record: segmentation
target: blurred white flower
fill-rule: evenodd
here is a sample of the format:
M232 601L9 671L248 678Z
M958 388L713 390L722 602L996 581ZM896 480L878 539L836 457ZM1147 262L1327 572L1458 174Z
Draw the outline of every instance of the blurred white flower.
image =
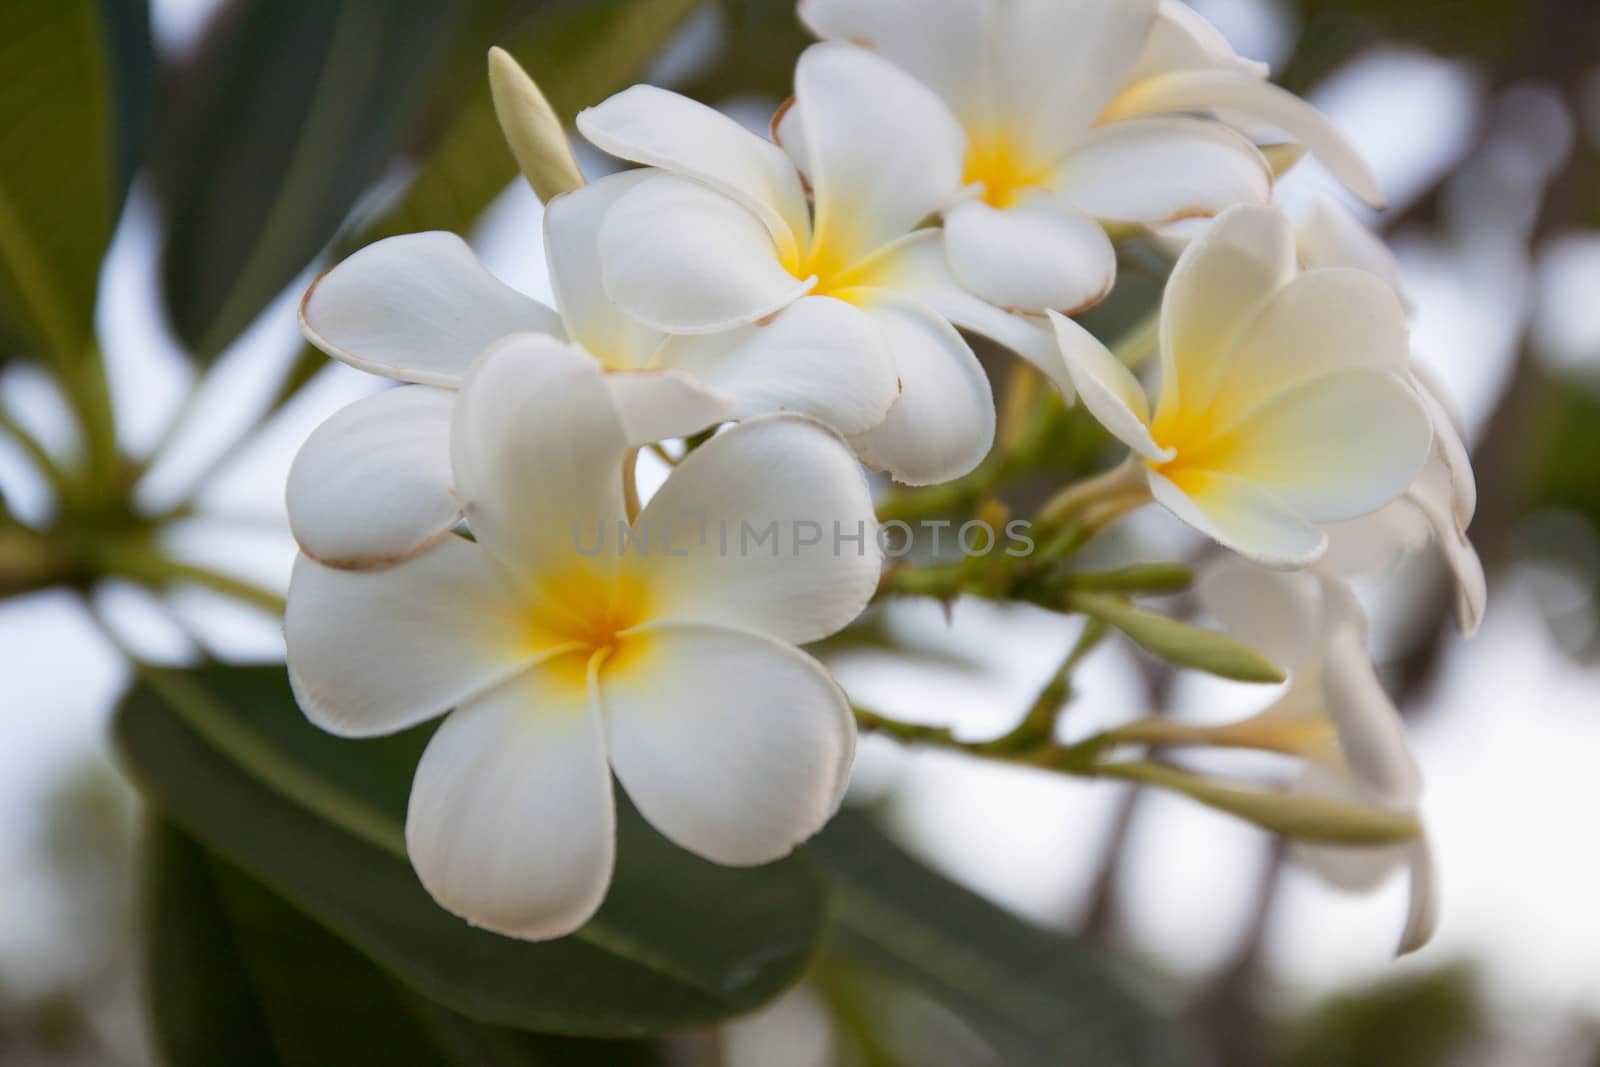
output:
M918 227L960 195L965 136L937 96L888 61L847 45L819 44L800 57L789 115L804 117L805 141L787 138L781 149L704 105L660 89L639 85L579 114L578 127L591 142L615 156L657 168L617 201L600 231L604 286L612 298L640 321L680 337L669 346L676 360L727 359L753 334L780 328L836 360L843 372L898 377L900 394L880 426L844 429L864 460L910 485L941 482L971 471L992 445L995 415L990 385L977 359L951 323L982 332L1036 360L1051 361L1048 332L965 294L945 269L939 230ZM733 330L708 341L699 336Z
M1136 377L1087 331L1062 315L1052 315L1067 366L1089 412L1137 454L1130 476L1144 479L1155 499L1191 526L1248 557L1273 566L1306 566L1324 553L1328 537L1316 524L1369 514L1399 496L1417 477L1432 441L1429 417L1407 381L1408 326L1394 291L1369 273L1349 269L1297 270L1294 234L1286 216L1276 209L1242 206L1231 209L1184 252L1170 278L1161 307L1161 392L1153 418L1146 392Z
M1037 313L1052 310L1071 314L1093 305L1111 292L1117 261L1108 232L1215 214L1232 204L1269 202L1273 184L1272 167L1252 142L1228 124L1201 113L1221 108L1268 119L1307 143L1363 196L1379 200L1375 181L1357 155L1312 107L1264 81L1265 69L1238 59L1216 31L1182 5L1133 0L800 0L801 17L819 36L868 46L916 76L942 96L967 133L961 177L971 195L945 211L945 238L951 269L970 290L997 306ZM811 136L809 116L790 109L775 126L782 144L805 143Z
M1204 610L1237 637L1257 647L1290 672L1290 684L1272 705L1234 729L1276 738L1276 747L1303 757L1306 763L1291 791L1417 814L1421 791L1421 774L1409 749L1400 715L1380 684L1367 651L1367 621L1359 604L1343 584L1319 572L1277 573L1235 558L1221 557L1202 569L1196 589ZM1398 952L1402 954L1421 948L1432 936L1437 920L1438 901L1433 860L1425 835L1412 843L1380 847L1357 847L1295 842L1290 846L1293 857L1339 888L1355 891L1373 890L1397 868L1409 869L1411 898Z
M881 567L868 486L851 453L829 429L796 416L745 421L689 455L629 527L619 472L629 441L599 363L580 349L526 334L496 344L477 361L463 384L450 434L451 471L476 543L450 535L409 561L372 573L330 569L302 555L294 570L285 618L288 662L298 701L314 724L344 736L369 736L399 731L455 708L431 740L415 774L406 824L407 848L420 879L442 905L480 926L530 940L561 936L586 922L604 898L614 860L613 770L647 821L680 846L716 862L742 866L776 860L822 826L840 802L853 754L855 727L845 696L822 667L793 646L829 635L850 622L871 599ZM781 552L730 550L717 531L803 520L862 533L862 539ZM625 526L635 538L626 554L609 539Z

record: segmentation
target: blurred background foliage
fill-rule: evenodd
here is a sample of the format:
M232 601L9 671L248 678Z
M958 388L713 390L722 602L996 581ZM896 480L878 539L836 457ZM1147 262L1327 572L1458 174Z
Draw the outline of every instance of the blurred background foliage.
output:
M1231 962L1201 988L1175 992L1158 963L1113 955L1114 885L1136 799L1128 799L1104 849L1095 899L1075 937L1027 924L902 852L864 811L847 814L794 860L753 872L709 868L625 818L617 887L594 929L546 946L522 946L473 931L433 908L396 851L406 780L426 731L359 745L320 736L295 712L281 669L209 664L143 671L115 721L119 767L86 765L33 821L75 940L56 978L18 983L0 974L0 1063L33 1064L897 1064L1206 1063L1407 1067L1454 1063L1598 1062L1594 1021L1578 1017L1537 1056L1492 1034L1477 972L1451 964L1286 1012L1261 980L1261 941L1281 869L1281 851L1263 875L1253 921ZM11 395L37 396L41 375L70 418L66 439L43 443L28 412L0 405L0 432L48 487L47 503L15 511L0 497L0 598L67 588L90 604L108 581L161 593L196 584L271 614L277 591L172 551L170 532L200 511L199 492L327 363L309 348L270 371L263 394L181 492L154 504L139 487L214 399L202 386L149 446L129 447L112 417L111 378L95 326L101 267L131 195L154 206L164 318L199 379L315 270L379 236L428 228L470 232L517 174L493 118L483 64L490 44L505 46L533 73L563 116L652 74L714 105L781 99L805 36L784 0L226 0L187 51L162 53L143 0L7 0L0 14L0 382ZM1482 103L1461 156L1379 222L1392 236L1471 241L1470 194L1488 184L1514 212L1518 256L1600 226L1600 134L1570 130L1600 112L1600 7L1591 0L1262 0L1294 37L1278 80L1308 93L1368 49L1409 47L1468 66ZM1474 536L1493 575L1527 565L1587 594L1548 598L1551 635L1574 658L1593 659L1600 640L1600 359L1546 359L1537 324L1523 317L1506 386L1484 419L1476 451L1482 501ZM1432 677L1443 642L1442 588L1434 586L1394 664L1402 697ZM1110 335L1150 305L1161 279L1130 251L1125 284L1091 324ZM1096 438L1068 421L1053 452L1081 468ZM765 1003L804 976L760 1024L720 1025ZM31 709L5 707L8 730ZM672 66L689 38L696 58Z

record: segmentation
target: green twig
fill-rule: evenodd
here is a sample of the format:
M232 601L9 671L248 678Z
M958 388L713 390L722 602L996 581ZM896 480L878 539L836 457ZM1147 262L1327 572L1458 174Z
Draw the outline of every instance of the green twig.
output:
M120 576L152 588L163 588L175 584L194 584L258 608L272 615L283 615L285 600L281 595L250 582L203 566L168 558L148 546L137 544L102 547L95 552L95 560L101 573L111 576Z
M962 741L946 727L907 723L855 706L856 723L862 731L880 733L906 744L943 748L982 758L1085 778L1113 778L1168 789L1277 834L1320 843L1369 847L1415 841L1421 827L1415 814L1325 798L1236 785L1166 765L1144 761L1102 761L1103 756L1125 742L1111 730L1068 746L1048 742L1025 748L1014 747L1014 733L989 741Z

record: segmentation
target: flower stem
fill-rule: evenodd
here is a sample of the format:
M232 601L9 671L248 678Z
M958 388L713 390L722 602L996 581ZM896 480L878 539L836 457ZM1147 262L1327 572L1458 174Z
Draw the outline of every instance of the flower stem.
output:
M228 597L254 606L272 615L282 615L286 604L283 596L248 581L198 565L168 558L147 545L136 543L117 546L103 546L94 553L99 572L109 576L119 576L144 585L158 588L183 583L198 585Z
M1111 347L1112 352L1129 368L1137 370L1160 352L1160 311L1159 304L1123 334Z
M1061 530L1074 521L1082 520L1085 526L1097 521L1099 529L1149 500L1149 492L1142 464L1131 455L1126 461L1100 474L1069 486L1049 501L1039 513L1037 526L1048 531Z
M859 730L890 736L904 744L944 748L976 757L1084 778L1113 778L1175 791L1205 805L1243 819L1271 832L1303 840L1354 846L1380 846L1412 841L1421 833L1415 813L1393 811L1361 804L1233 784L1163 764L1139 760L1103 761L1102 756L1128 740L1109 730L1071 745L1061 745L1047 739L1028 747L1017 745L1017 730L990 741L962 741L947 727L898 721L858 706L853 708Z
M626 518L630 524L636 519L642 509L637 484L637 464L639 453L639 448L629 448L624 455L621 473Z

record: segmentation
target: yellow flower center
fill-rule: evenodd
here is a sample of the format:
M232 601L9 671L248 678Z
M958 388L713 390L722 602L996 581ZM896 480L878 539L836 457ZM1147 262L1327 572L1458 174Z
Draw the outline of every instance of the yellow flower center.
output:
M1001 130L972 137L965 162L964 184L982 183L984 187L982 199L993 207L1004 208L1013 206L1029 191L1046 185L1051 171L1050 166L1035 159L1019 145L1016 139Z
M1151 468L1173 479L1184 470L1227 470L1232 464L1238 445L1237 438L1219 423L1219 411L1211 406L1197 412L1175 405L1173 409L1158 409L1151 427L1151 435L1158 445L1174 452L1173 458L1165 462L1150 462Z
M820 218L808 247L791 256L783 257L782 264L789 273L801 281L816 276L817 282L810 295L832 297L857 305L864 303L869 295L865 287L871 285L871 280L864 268L871 259L870 254L864 256L854 227L835 217L825 222Z
M596 671L603 663L609 671L636 657L645 642L643 636L628 633L649 618L647 587L639 575L625 572L613 574L596 567L545 577L524 621L526 646L533 654L555 654L547 664L556 675L573 685L586 686L591 664Z

